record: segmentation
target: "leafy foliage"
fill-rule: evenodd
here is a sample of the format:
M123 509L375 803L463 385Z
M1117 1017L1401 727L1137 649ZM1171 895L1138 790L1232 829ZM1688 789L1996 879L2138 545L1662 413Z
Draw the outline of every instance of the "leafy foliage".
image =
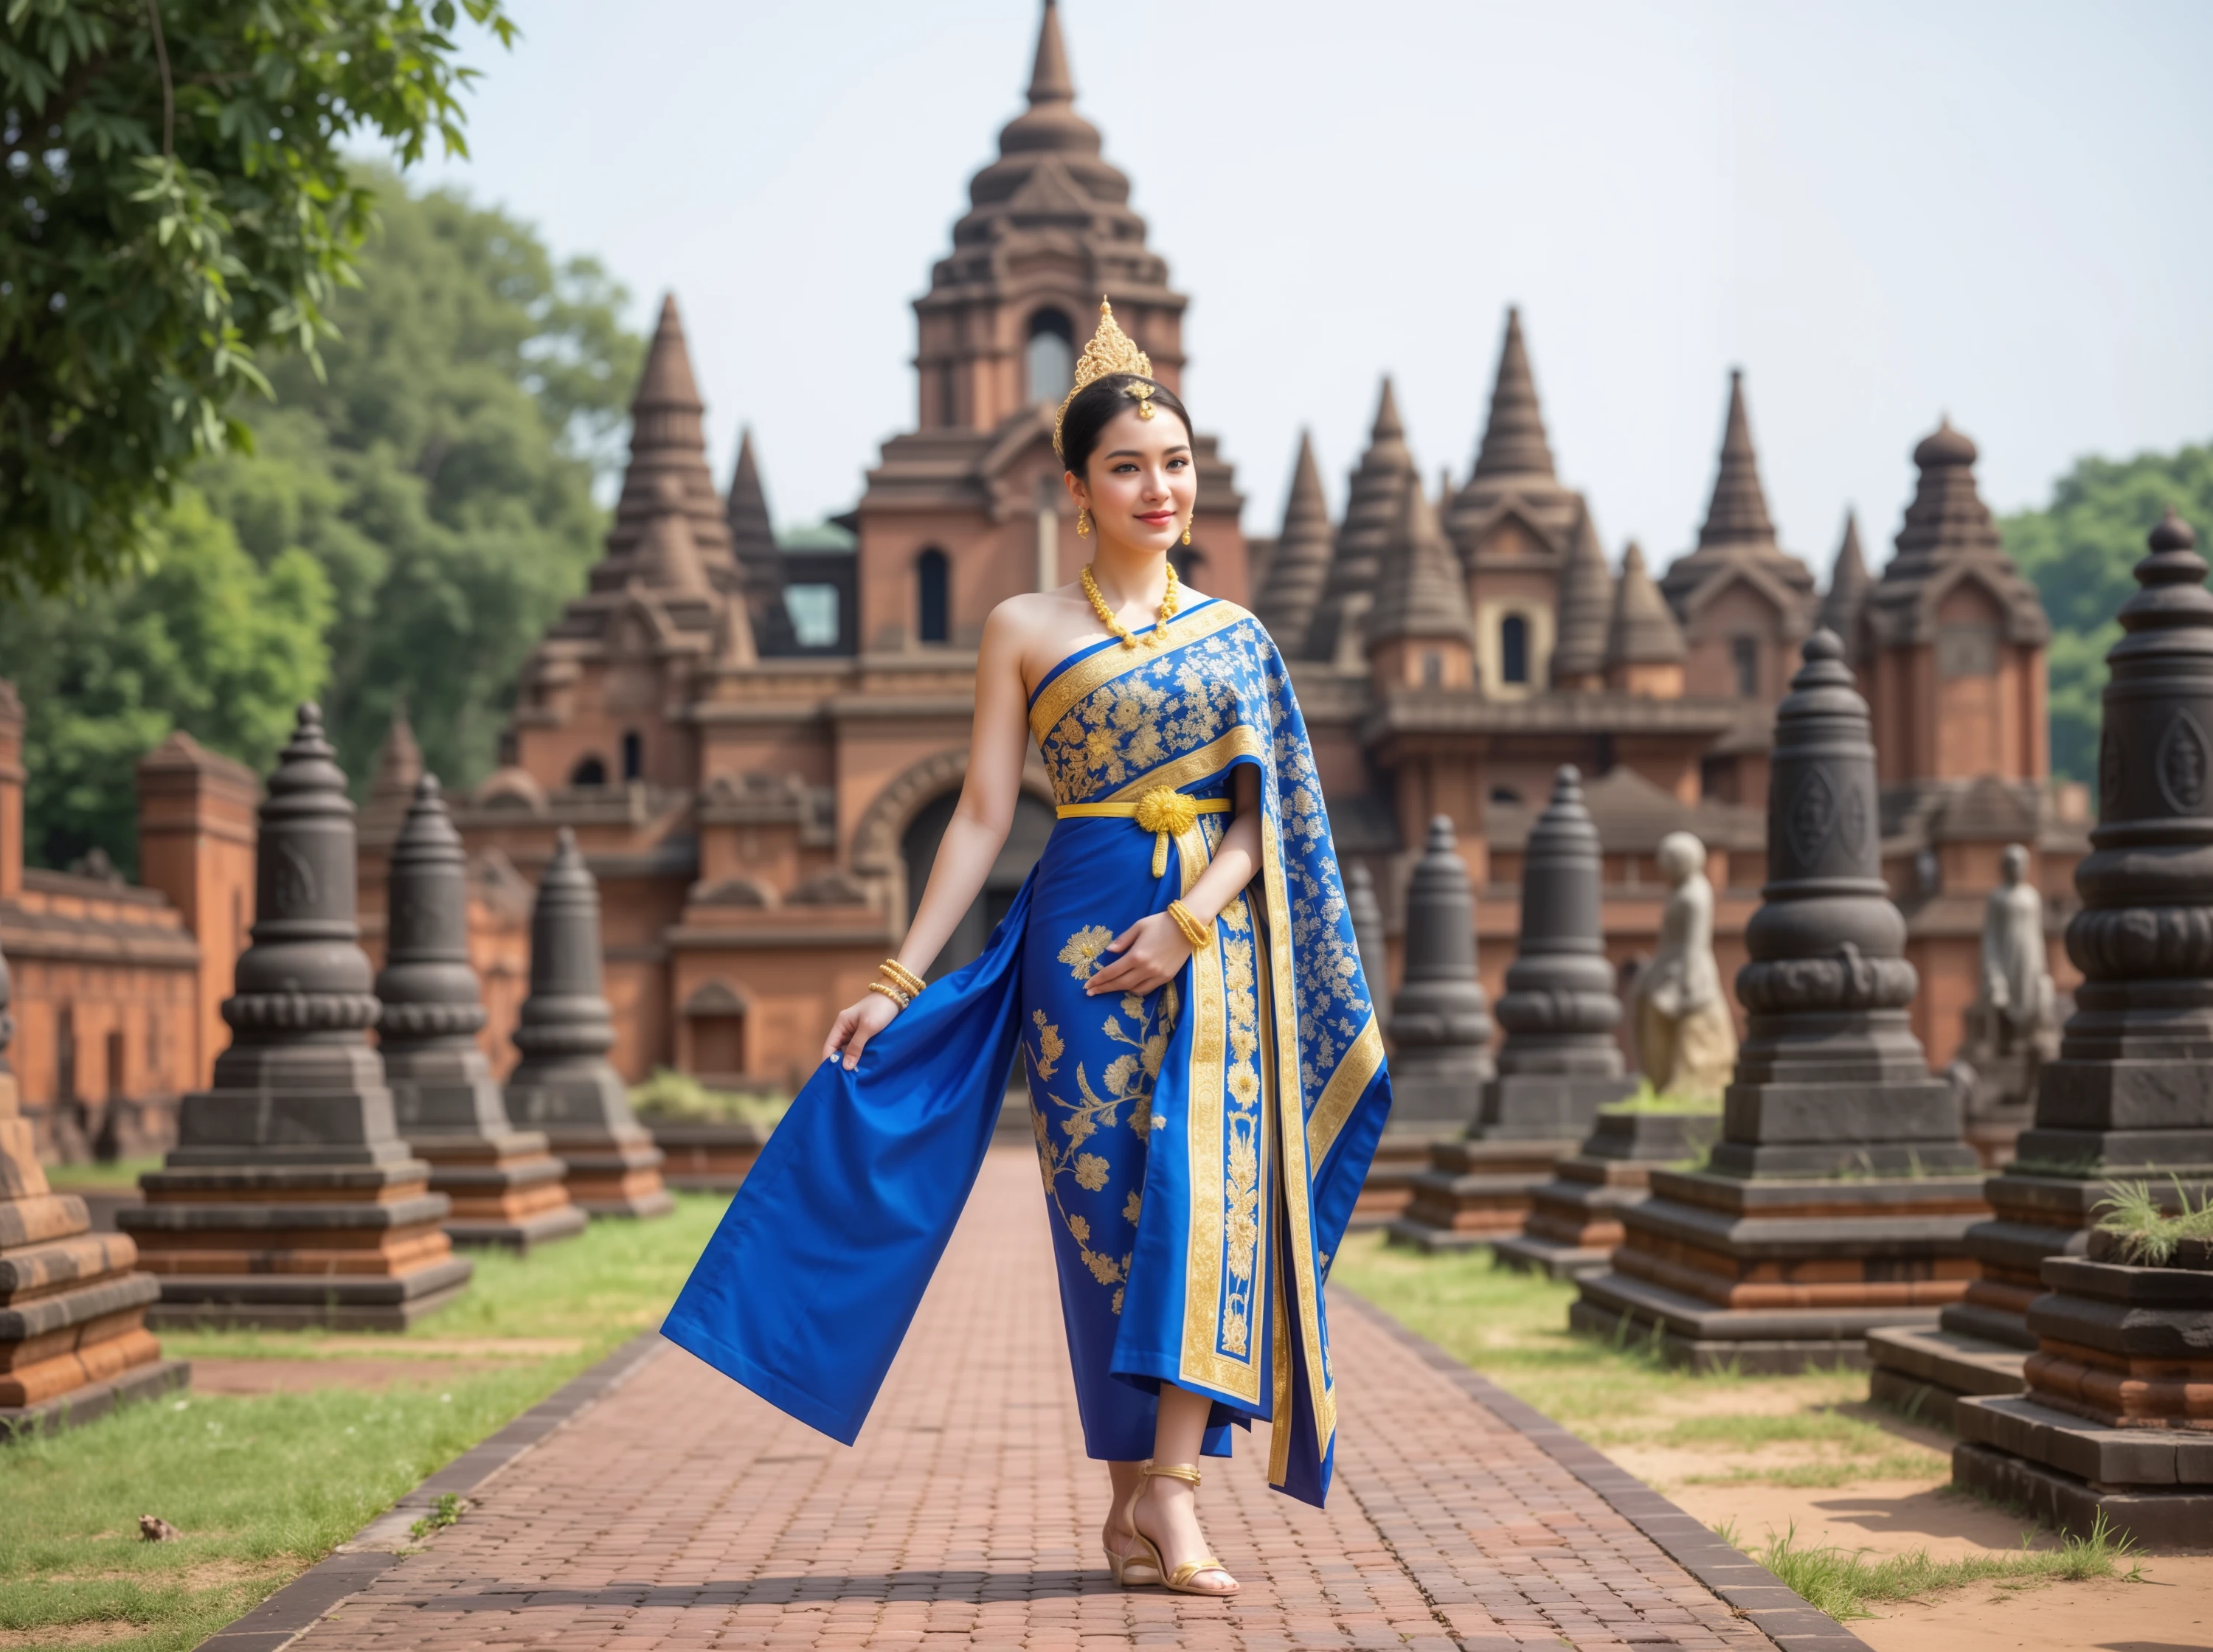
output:
M329 582L314 557L295 548L258 564L199 493L186 488L153 524L153 571L123 585L0 607L0 653L26 704L26 849L31 859L58 866L97 845L124 868L135 864L135 764L149 749L180 725L212 748L261 763L283 743L296 704L319 693L326 674L323 636L332 613Z
M644 346L619 320L625 295L592 259L558 263L526 225L443 192L412 198L380 180L381 223L360 253L361 286L336 298L321 378L296 358L272 375L277 405L255 414L258 454L225 457L199 479L254 556L265 562L297 546L320 562L334 592L326 718L348 773L363 783L395 705L405 702L430 767L452 786L472 784L491 768L521 661L566 597L581 589L605 524L590 490L623 421Z
M521 662L565 597L580 588L604 523L590 491L642 360L643 343L619 325L622 295L588 259L558 265L527 228L446 193L412 198L387 178L372 178L383 205L359 259L362 285L337 296L321 376L296 357L271 374L277 403L253 410L254 449L203 463L173 509L149 515L152 573L78 595L0 606L0 659L21 691L28 722L27 847L34 856L59 865L97 844L120 866L133 864L134 763L174 726L260 771L270 764L299 698L320 695L344 765L361 786L395 704L405 701L430 765L452 785L470 785L489 769ZM141 647L169 622L188 642ZM240 616L221 638L202 613Z
M2084 457L2058 483L2049 507L2003 518L2000 524L2007 551L2039 591L2055 633L2047 653L2053 771L2082 782L2094 783L2106 654L2121 633L2113 615L2137 587L2130 570L2146 552L2146 536L2171 504L2198 531L2201 552L2213 547L2213 445L2187 446L2170 455L2144 454L2123 461Z
M374 137L412 163L436 134L449 150L464 150L458 95L471 72L457 64L451 32L463 12L507 41L515 32L498 0L9 0L0 21L0 157L11 186L0 198L0 586L58 590L80 573L111 579L143 564L147 509L171 499L187 460L250 442L232 403L242 389L265 386L268 361L329 337L332 297L353 279L352 253L371 225L371 191L351 172L344 147Z

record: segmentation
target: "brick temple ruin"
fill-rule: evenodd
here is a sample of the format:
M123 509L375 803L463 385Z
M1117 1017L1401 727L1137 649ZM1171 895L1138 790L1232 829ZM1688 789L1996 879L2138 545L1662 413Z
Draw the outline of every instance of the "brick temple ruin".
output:
M913 425L883 445L855 506L828 526L778 538L750 438L721 490L703 444L703 405L674 299L664 303L635 399L631 454L602 558L527 662L497 771L451 804L468 853L471 960L483 984L485 1052L503 1077L526 984L530 898L565 828L602 887L613 1067L631 1082L665 1064L718 1082L788 1088L903 929L964 774L976 639L990 607L1009 594L1072 579L1086 558L1051 454L1051 421L1102 292L1171 387L1186 365L1182 296L1076 97L1054 6L1045 5L1028 89L916 305ZM1373 882L1396 978L1408 881L1435 817L1448 819L1474 891L1482 985L1496 1006L1519 932L1523 847L1561 764L1576 765L1602 850L1600 928L1618 972L1652 948L1667 890L1653 851L1675 829L1708 845L1722 978L1734 981L1766 869L1767 766L1775 711L1803 642L1819 625L1837 631L1874 721L1883 881L1906 918L1911 1030L1938 1069L1953 1058L1975 989L1981 912L2007 844L2027 844L2063 992L2077 978L2059 943L2088 829L2085 795L2049 777L2041 607L2003 554L1973 479L1974 444L1947 424L1915 449L1921 484L1887 567L1871 572L1849 521L1828 590L1780 536L1764 498L1746 381L1729 377L1707 515L1694 544L1649 560L1633 545L1611 562L1591 498L1562 481L1542 412L1531 330L1509 312L1472 465L1428 499L1444 549L1399 532L1405 490L1424 487L1388 381L1335 521L1305 444L1274 537L1247 538L1235 476L1212 435L1198 436L1199 504L1182 571L1203 590L1253 607L1293 661L1341 856ZM112 1110L156 1147L177 1094L206 1082L224 1033L216 1013L251 922L255 774L175 735L141 765L141 887L94 866L68 874L21 867L20 710L0 700L0 944L15 964L15 1069L42 1154L81 1153ZM387 742L362 815L359 909L363 950L381 962L387 863L423 767L403 721ZM1051 790L1033 767L1009 844L942 965L978 950L1052 829Z

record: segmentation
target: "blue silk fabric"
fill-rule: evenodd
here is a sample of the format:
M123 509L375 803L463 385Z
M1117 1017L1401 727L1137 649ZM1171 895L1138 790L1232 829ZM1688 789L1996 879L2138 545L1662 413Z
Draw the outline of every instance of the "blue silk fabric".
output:
M1160 641L1105 642L1062 661L1032 698L1030 725L1061 803L1131 802L1162 785L1198 798L1229 797L1235 766L1257 769L1263 816L1261 875L1216 917L1215 942L1152 995L1086 995L1111 938L1192 887L1220 843L1228 815L1198 815L1153 875L1155 838L1125 817L1064 818L982 956L930 988L872 1041L850 1074L837 1061L818 1068L760 1155L663 1325L665 1335L794 1417L850 1445L859 1431L952 1232L992 1137L1008 1071L1019 1050L1027 1085L1088 1453L1120 1461L1150 1457L1158 1386L1164 1380L1214 1400L1205 1449L1226 1455L1229 1425L1271 1421L1271 1484L1319 1506L1330 1484L1337 1411L1322 1287L1389 1110L1389 1083L1302 719L1282 658L1258 620L1232 603L1210 600L1176 617Z

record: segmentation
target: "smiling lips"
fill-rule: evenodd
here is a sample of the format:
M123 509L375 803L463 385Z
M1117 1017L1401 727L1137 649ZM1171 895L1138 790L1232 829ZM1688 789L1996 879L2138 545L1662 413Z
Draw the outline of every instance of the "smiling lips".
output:
M1168 509L1150 513L1138 513L1138 519L1155 525L1169 521L1173 516L1173 512Z

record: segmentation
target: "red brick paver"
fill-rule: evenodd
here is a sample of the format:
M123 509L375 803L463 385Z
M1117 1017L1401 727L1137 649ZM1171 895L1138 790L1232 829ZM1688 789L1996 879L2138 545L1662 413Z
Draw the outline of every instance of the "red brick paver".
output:
M1043 1649L1381 1647L1503 1652L1518 1647L1767 1649L1771 1645L1564 1468L1359 1314L1338 1315L1335 1360L1343 1399L1335 1490L1321 1512L1266 1489L1265 1429L1241 1442L1234 1465L1210 1464L1201 1505L1212 1542L1245 1585L1229 1603L1113 1588L1096 1544L1106 1498L1104 1471L1083 1458L1033 1161L1024 1152L996 1150L873 1416L853 1450L828 1442L672 1347L609 1397L485 1484L464 1518L296 1642L302 1652L527 1646L566 1649L991 1647Z

